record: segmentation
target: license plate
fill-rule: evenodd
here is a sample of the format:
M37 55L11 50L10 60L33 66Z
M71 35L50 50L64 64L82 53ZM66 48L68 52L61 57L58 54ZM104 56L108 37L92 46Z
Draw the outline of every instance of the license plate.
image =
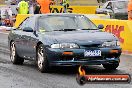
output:
M91 56L89 57L101 56L101 50L84 50L84 57L88 57Z

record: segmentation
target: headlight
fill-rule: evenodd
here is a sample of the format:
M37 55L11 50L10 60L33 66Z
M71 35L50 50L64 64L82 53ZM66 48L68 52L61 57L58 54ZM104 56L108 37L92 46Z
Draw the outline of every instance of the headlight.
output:
M102 45L102 47L111 47L116 46L120 46L120 45L119 41L110 41L108 42L104 42Z
M73 43L62 43L58 44L53 44L52 43L51 48L79 48L79 46L77 44Z
M120 42L118 40L117 42L117 46L120 46Z

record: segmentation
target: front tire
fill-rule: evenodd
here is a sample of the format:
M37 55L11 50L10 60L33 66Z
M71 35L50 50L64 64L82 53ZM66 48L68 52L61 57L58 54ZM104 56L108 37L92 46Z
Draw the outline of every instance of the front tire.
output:
M103 64L103 67L107 70L115 70L119 65L119 63L113 63L111 64Z
M16 51L16 49L15 42L11 42L10 49L10 59L13 64L15 64L19 65L23 64L24 60L24 59L19 57Z
M48 72L49 66L47 58L45 51L43 47L43 44L40 44L37 49L37 62L38 70L43 73L46 72Z

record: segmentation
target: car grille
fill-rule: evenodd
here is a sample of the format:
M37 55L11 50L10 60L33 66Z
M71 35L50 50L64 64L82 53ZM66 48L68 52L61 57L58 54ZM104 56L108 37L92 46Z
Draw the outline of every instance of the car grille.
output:
M87 48L98 47L101 45L99 44L91 44L89 45L80 45L83 47Z
M62 61L66 61L73 60L73 57L75 61L84 61L97 60L103 60L107 58L119 58L120 54L116 54L114 53L112 54L102 54L102 56L89 57L85 57L82 55L81 54L77 56L76 55L74 56L62 56L61 59Z
M103 60L105 58L101 57L88 57L86 58L87 57L84 58L78 59L82 61L93 60Z

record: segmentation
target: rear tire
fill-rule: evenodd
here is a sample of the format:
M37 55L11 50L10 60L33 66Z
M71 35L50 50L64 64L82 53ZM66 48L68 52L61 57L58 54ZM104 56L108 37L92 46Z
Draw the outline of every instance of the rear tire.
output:
M107 70L115 70L119 65L119 63L114 63L112 64L103 64L103 67Z
M10 59L12 63L18 65L22 65L24 61L24 59L19 57L16 51L15 42L11 42L10 49Z
M48 72L49 68L49 65L46 54L45 55L45 51L43 47L43 44L40 44L37 49L37 53L36 51L37 55L37 59L36 57L37 61L35 62L37 62L38 70L42 73Z

